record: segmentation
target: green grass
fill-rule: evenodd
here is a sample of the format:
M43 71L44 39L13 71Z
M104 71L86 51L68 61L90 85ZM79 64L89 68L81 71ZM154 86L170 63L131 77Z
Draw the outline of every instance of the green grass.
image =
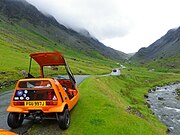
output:
M28 29L23 28L23 27L16 23L10 22L5 18L3 18L0 14L0 70L0 83L4 82L5 81L16 80L21 78L25 78L22 75L21 71L23 70L28 71L29 63L29 54L31 53L51 51L57 50L63 53L69 64L74 74L102 74L111 72L111 68L116 64L116 62L105 58L97 53L98 52L92 52L92 56L86 55L86 53L84 52L72 50L71 48L66 47L66 45L61 44L54 41L36 32L29 25ZM38 75L39 73L38 65L34 65L34 74Z
M171 81L176 81L180 80L180 77L169 77L169 75L162 75L158 73L154 73L133 71L125 71L125 74L119 77L112 77L114 76L106 77L93 77L85 81L80 87L81 94L81 98L77 106L72 112L72 119L71 128L66 132L69 134L101 134L134 135L153 135L157 134L161 135L166 134L166 127L160 123L157 119L147 107L145 103L144 95L147 94L148 90L156 85L162 85ZM131 113L128 113L127 110L128 106L131 106Z
M154 87L158 85L163 85L167 84L171 82L175 82L180 80L180 76L176 75L172 75L155 72L150 72L145 69L135 67L133 68L123 70L123 75L118 77L114 76L93 76L87 79L81 84L79 88L81 96L79 102L71 112L71 125L69 129L65 131L58 129L57 123L54 121L50 124L46 122L42 124L37 124L32 127L32 129L27 133L32 134L38 134L44 129L43 133L48 134L52 133L59 135L63 134L68 135L87 135L92 134L103 135L109 135L166 135L166 126L159 122L158 118L154 116L151 110L147 106L144 97L148 92L149 89Z
M177 54L174 56L163 58L157 58L150 61L142 65L139 66L143 66L151 70L154 69L155 71L167 73L170 72L176 73L180 73L180 54Z

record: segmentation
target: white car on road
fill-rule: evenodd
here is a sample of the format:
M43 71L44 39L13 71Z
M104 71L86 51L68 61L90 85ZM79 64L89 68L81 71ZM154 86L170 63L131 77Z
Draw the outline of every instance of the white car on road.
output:
M119 76L121 75L121 71L117 68L114 68L110 74L110 75Z

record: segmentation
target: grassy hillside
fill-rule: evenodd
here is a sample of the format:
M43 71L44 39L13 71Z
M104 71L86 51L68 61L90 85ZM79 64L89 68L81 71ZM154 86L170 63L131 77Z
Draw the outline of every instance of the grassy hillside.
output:
M153 60L146 63L138 63L137 61L133 61L133 60L130 62L132 66L133 65L144 67L150 70L153 70L154 71L167 73L169 72L176 73L180 74L180 54L179 54L175 55L176 56L160 59L153 59Z
M37 8L25 1L20 0L1 0L0 3L0 14L5 18L7 18L8 22L12 23L16 22L17 23L22 27L29 30L30 31L40 37L40 39L48 40L52 40L58 43L56 45L60 44L66 48L70 48L74 50L75 52L79 52L90 57L97 57L101 59L105 57L108 58L118 60L120 59L123 60L129 57L128 55L122 52L113 49L108 47L101 43L99 41L89 34L90 35L84 35L83 33L79 33L73 30L62 25L58 22L56 20L53 16L49 15L46 14L46 15L39 11Z
M123 75L118 77L114 76L94 76L86 80L81 84L79 88L81 95L79 102L71 112L71 125L69 129L65 131L61 131L58 127L56 121L45 121L42 123L36 124L30 129L29 134L45 134L70 135L88 135L92 134L101 135L112 135L110 134L119 135L165 135L167 130L165 126L159 122L158 118L154 116L151 110L147 106L144 97L147 93L149 89L157 85L163 85L170 82L174 82L180 80L180 76L171 75L154 72L150 72L145 69L139 68L131 68L131 70L127 69L123 70Z
M131 57L131 61L138 63L139 63L142 65L144 65L149 68L154 69L157 71L169 72L173 72L180 73L180 27L178 28L169 30L166 34L146 48L141 48L135 55Z
M96 52L92 52L92 56L87 55L82 52L78 52L59 43L58 43L31 30L28 30L22 27L15 23L9 21L5 18L2 17L4 16L0 16L0 53L0 82L6 81L9 80L14 80L23 77L21 71L23 70L28 71L29 59L29 54L31 53L57 50L63 52L71 68L75 75L76 74L100 74L107 73L111 71L111 66L115 65L117 63L104 57ZM37 64L36 67L38 68Z
M176 54L178 55L172 57L161 59L155 59L152 61L144 65L148 68L151 69L155 69L157 71L165 72L169 72L180 73L180 54Z

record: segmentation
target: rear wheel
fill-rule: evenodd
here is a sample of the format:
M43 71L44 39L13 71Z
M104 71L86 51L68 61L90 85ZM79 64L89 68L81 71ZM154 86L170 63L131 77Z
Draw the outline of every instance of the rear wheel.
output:
M24 119L24 114L18 113L14 113L10 112L7 119L8 126L12 128L17 128L21 126Z
M69 109L65 109L63 113L59 113L57 117L59 118L57 118L59 126L62 130L68 129L70 125L70 114L68 110Z

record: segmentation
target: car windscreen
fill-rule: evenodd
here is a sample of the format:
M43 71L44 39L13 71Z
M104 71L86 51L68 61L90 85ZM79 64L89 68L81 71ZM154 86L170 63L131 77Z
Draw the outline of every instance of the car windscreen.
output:
M45 80L30 80L28 81L23 81L19 82L19 83L18 87L21 88L51 88L52 86L50 82L51 81Z
M14 100L14 101L23 100L21 101L34 100L57 100L57 98L50 82L51 81L45 80L28 80L26 81L20 81L18 85L18 89L15 91Z

